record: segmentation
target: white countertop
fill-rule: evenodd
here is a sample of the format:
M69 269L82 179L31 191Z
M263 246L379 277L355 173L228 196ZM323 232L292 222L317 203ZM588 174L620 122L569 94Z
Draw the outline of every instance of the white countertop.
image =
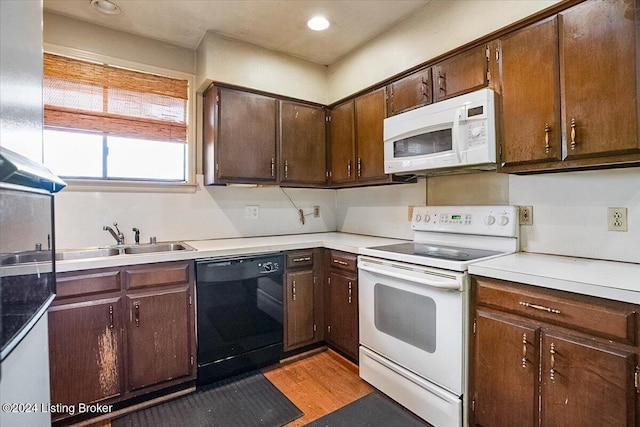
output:
M550 288L610 299L640 304L640 264L551 255L520 252L469 265L469 273L476 275Z
M118 255L107 257L76 260L56 261L56 271L61 272L130 265L181 260L229 256L302 249L321 247L360 254L362 248L383 245L406 242L408 240L403 240L336 232L318 233L276 236L184 241L190 246L197 250L193 251L160 252L147 254L127 255Z

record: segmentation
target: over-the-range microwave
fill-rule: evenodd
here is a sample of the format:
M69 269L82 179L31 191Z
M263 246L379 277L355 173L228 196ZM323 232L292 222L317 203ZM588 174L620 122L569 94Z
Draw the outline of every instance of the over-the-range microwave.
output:
M491 170L496 168L495 93L490 89L483 89L395 115L384 120L384 173L420 175L427 175L467 169Z

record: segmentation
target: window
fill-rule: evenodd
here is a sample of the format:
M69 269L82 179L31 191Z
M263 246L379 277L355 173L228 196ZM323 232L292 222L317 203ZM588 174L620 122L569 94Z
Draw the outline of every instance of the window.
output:
M127 180L181 182L187 181L187 125L188 81L134 71L102 64L82 61L44 53L44 121L43 162L55 173L66 178L77 178L97 180Z

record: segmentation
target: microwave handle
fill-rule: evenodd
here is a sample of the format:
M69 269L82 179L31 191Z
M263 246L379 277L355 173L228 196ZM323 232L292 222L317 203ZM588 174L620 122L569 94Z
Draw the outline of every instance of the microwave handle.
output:
M462 163L462 155L460 147L460 143L459 132L460 122L462 115L462 111L459 107L455 112L454 117L452 131L452 144L458 159L458 163Z

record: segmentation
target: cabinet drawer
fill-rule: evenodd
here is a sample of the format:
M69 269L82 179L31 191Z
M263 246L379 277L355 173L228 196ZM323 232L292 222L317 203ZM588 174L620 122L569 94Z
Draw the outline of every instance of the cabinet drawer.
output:
M121 276L119 270L110 270L104 271L96 270L80 273L60 273L56 275L56 298L62 298L118 291L121 289Z
M127 285L127 289L132 289L163 285L168 285L189 282L189 263L172 263L170 264L152 265L139 268L132 267L125 270L124 273Z
M478 304L494 307L524 316L557 325L566 327L600 337L631 345L636 345L637 308L630 304L553 290L544 289L536 287L480 278L475 278Z
M336 251L331 250L330 255L330 265L331 267L353 272L357 272L357 264L356 255L348 253Z
M313 266L313 251L311 250L306 251L288 252L286 255L286 267L289 269L293 269Z

